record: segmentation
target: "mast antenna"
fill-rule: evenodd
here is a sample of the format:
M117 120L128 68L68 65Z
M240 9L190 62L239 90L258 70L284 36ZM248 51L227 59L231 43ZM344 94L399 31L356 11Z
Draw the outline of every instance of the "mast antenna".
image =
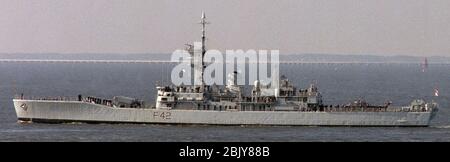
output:
M203 56L206 52L205 42L206 40L206 25L211 23L207 21L206 22L206 17L205 12L202 12L201 20L200 23L202 26L202 54Z
M201 20L199 24L203 25L202 26L202 47L201 64L201 78L202 84L201 89L203 92L204 88L204 79L203 81L204 73L204 69L205 65L204 60L204 56L206 52L205 41L206 43L206 25L211 23L206 20L206 15L204 11L202 11L202 13Z

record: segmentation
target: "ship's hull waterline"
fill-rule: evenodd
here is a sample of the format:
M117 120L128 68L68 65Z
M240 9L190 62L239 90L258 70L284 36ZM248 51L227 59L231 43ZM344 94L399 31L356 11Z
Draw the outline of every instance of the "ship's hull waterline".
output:
M64 122L108 123L144 123L167 124L201 124L224 125L265 125L308 126L419 126L423 127L428 126L432 116L432 112L320 112L280 111L216 111L194 110L163 110L151 109L129 108L117 108L84 102L78 101L58 101L36 100L29 100L13 99L15 110L19 121L23 121L59 123Z

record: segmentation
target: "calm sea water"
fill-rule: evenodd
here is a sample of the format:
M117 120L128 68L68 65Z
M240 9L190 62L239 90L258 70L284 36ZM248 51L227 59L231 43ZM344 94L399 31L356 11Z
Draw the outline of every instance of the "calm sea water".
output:
M168 83L171 65L165 64L126 64L86 63L0 63L0 141L450 141L450 65L430 65L428 71L423 74L418 64L317 64L281 65L281 73L286 75L297 87L307 87L312 81L316 80L325 100L326 104L343 104L362 96L368 101L375 104L381 104L387 100L392 100L395 105L405 105L415 98L433 99L439 103L440 107L439 113L432 123L431 127L421 128L391 128L377 127L373 128L345 127L266 127L244 126L196 126L160 125L143 124L139 125L123 124L110 125L106 124L17 124L12 102L13 95L17 93L23 93L27 96L75 96L79 94L103 97L112 97L116 95L122 95L140 98L148 102L154 102L155 84L158 80ZM432 97L435 86L439 88L440 97Z

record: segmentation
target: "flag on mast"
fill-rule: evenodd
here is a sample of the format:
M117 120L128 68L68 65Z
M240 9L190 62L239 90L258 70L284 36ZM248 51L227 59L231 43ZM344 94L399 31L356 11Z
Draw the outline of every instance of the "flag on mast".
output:
M434 96L439 96L439 92L437 88L435 88L434 91Z

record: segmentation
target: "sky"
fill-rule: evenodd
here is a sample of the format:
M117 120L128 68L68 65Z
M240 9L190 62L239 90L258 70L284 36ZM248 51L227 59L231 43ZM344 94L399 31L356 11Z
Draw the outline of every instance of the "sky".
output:
M450 56L450 1L446 0L276 0L118 0L0 0L0 53L171 53L178 49L183 49L185 43L200 41L201 29L199 23L201 12L205 11L207 17L211 24L207 26L207 48L223 51L229 49L280 50L280 54L299 54L310 53L333 54L433 56Z

